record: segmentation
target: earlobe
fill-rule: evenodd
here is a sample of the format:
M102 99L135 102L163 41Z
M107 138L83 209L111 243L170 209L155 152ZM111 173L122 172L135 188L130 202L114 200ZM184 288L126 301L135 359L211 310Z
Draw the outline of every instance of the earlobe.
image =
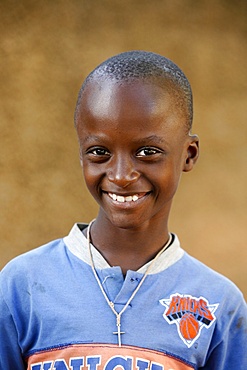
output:
M199 156L199 139L197 135L191 135L189 144L187 148L187 157L186 157L183 169L184 172L188 172L192 170Z

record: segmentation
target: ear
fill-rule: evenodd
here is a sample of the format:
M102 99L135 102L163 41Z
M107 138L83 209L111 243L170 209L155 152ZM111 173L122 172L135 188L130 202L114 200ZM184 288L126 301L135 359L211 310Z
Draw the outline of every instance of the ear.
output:
M188 172L192 170L199 156L199 139L197 135L190 135L189 138L189 140L187 148L187 156L186 156L184 165L183 170L184 172Z

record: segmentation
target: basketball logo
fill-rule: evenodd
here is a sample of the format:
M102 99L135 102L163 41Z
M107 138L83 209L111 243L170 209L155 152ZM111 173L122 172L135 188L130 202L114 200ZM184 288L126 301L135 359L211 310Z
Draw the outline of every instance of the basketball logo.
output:
M174 293L168 298L161 299L160 302L166 308L163 317L167 323L171 325L175 324L177 327L177 331L179 336L189 349L196 342L201 334L203 328L209 329L216 319L214 313L217 309L219 304L217 303L213 304L209 304L206 298L202 297L196 297L189 295L183 295L178 293Z
M189 313L185 313L182 317L179 323L179 325L180 331L183 337L187 340L192 340L198 335L199 329L199 324L193 314Z

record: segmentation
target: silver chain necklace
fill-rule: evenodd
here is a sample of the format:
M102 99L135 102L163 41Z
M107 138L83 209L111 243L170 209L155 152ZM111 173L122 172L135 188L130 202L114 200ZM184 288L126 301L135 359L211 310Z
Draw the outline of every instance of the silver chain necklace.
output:
M125 311L137 293L144 282L148 274L155 262L162 253L167 249L170 244L172 237L171 233L170 235L169 233L169 238L167 243L164 246L157 254L148 267L145 273L139 283L137 287L134 291L129 299L123 308L119 313L115 310L114 302L110 301L101 283L99 278L94 264L91 246L90 235L90 230L92 225L95 220L93 220L89 223L87 231L87 238L88 246L91 262L92 271L93 271L95 278L102 293L108 305L116 317L116 323L117 331L114 331L113 334L116 334L118 338L118 344L120 348L121 346L121 335L125 333L126 332L121 331L121 319L122 315Z

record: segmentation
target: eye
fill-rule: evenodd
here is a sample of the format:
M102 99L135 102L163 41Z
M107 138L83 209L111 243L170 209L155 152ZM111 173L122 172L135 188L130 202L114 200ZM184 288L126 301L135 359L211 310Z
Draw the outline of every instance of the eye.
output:
M153 147L144 147L140 149L137 153L137 157L141 157L156 156L156 155L161 153L162 151L160 149Z
M90 156L91 157L100 158L104 157L102 158L109 157L110 155L110 153L106 148L102 147L93 147L89 148L86 152L86 154Z
M102 148L98 147L100 148L96 148L90 151L91 153L97 156L102 156L111 154L104 148Z

